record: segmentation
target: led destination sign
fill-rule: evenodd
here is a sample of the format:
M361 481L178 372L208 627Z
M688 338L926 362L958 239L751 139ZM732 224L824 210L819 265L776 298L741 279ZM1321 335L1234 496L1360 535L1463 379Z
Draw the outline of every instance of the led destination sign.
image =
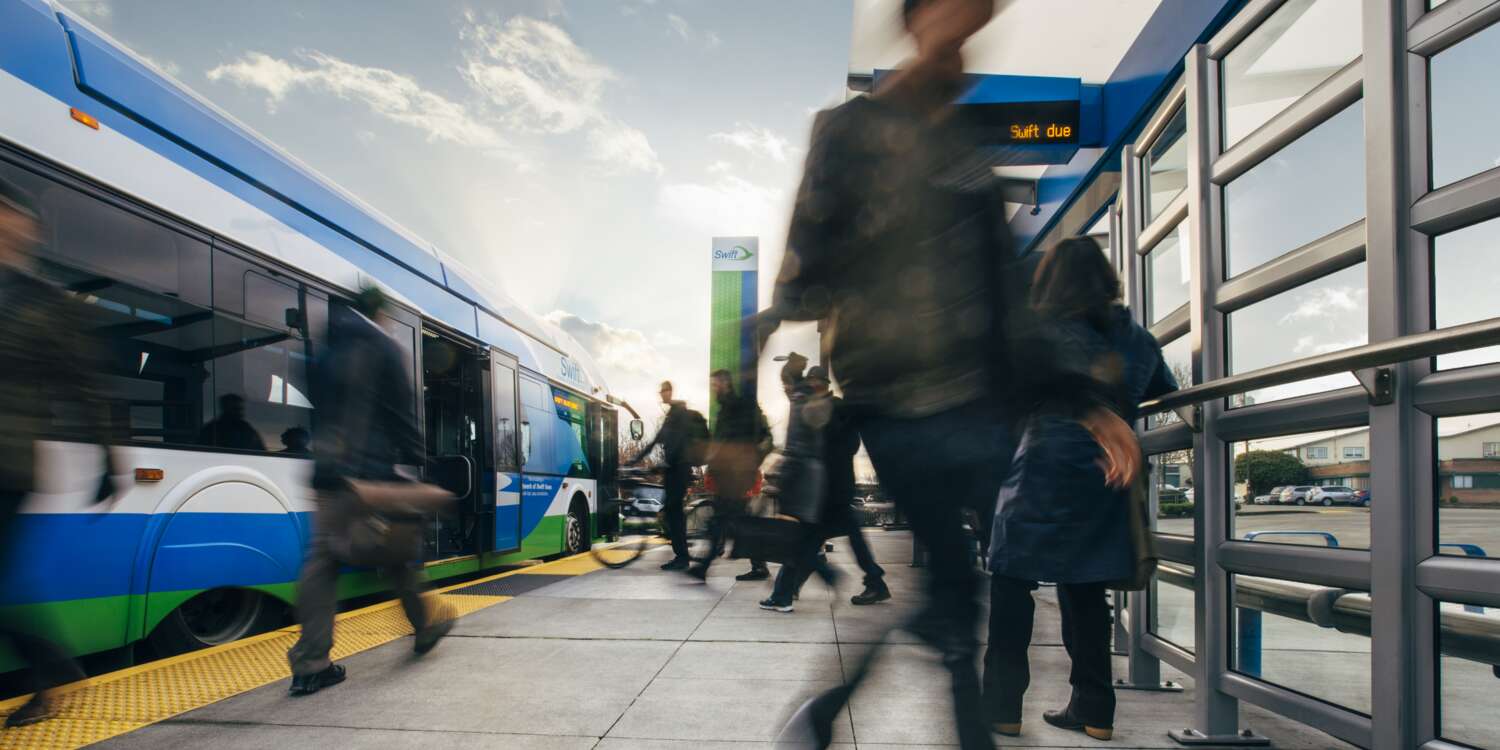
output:
M995 145L1077 145L1080 137L1080 106L1077 100L1065 101L1038 101L971 104L966 106L986 131L986 140Z

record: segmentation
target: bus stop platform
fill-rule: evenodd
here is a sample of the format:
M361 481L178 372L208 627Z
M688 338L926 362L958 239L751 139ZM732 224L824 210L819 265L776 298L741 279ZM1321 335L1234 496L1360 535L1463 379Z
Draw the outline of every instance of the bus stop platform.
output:
M462 613L451 636L425 657L416 658L397 606L382 604L341 615L335 656L348 670L348 681L310 696L290 699L284 652L295 636L294 628L92 679L68 688L59 718L34 727L0 732L0 747L201 748L514 748L518 750L673 750L767 747L796 705L837 683L868 648L883 648L879 665L837 724L839 748L929 748L955 745L946 675L932 653L902 632L877 647L880 635L919 602L920 571L909 567L912 546L907 533L874 531L868 534L895 596L892 601L862 608L848 604L860 578L845 545L836 539L832 559L848 574L838 595L811 581L791 614L759 610L770 584L735 582L748 564L731 560L715 565L707 584L657 569L668 550L658 549L624 570L603 570L586 554L449 587L437 593ZM1021 738L997 738L997 746L1016 748L1176 748L1166 731L1192 725L1192 681L1164 665L1165 677L1187 684L1185 693L1120 691L1114 742L1102 743L1044 725L1040 713L1066 702L1068 662L1060 641L1055 597L1046 587L1039 594L1025 728ZM1283 748L1343 748L1341 741L1247 705L1243 723Z

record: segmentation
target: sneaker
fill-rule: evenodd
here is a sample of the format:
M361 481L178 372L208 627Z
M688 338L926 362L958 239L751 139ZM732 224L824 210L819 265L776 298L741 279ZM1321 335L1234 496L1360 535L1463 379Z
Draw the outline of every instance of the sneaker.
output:
M690 560L685 557L678 557L660 566L660 570L671 571L686 570L690 564Z
M768 598L759 602L759 607L764 610L773 611L784 613L790 613L794 611L794 606L790 603L781 603L771 598Z
M708 570L708 565L704 564L694 564L682 570L686 575L701 582L706 582Z
M768 568L761 568L753 567L747 572L736 576L736 581L758 581L770 579L770 574Z
M1107 741L1112 739L1112 727L1098 727L1087 724L1073 715L1070 711L1065 709L1061 711L1046 711L1043 716L1044 722L1059 728L1072 731L1079 731L1094 739Z
M309 695L322 689L336 685L344 681L346 677L346 671L344 666L333 664L324 670L316 673L300 675L294 675L289 691L290 695L294 697Z
M413 650L417 655L423 655L432 650L443 637L449 633L453 627L454 611L451 607L444 606L431 612L432 622L415 635Z
M12 713L5 719L5 727L10 728L21 727L38 723L53 718L56 714L55 706L46 693L37 693L32 699Z
M874 581L866 584L865 590L851 598L851 603L855 605L869 605L888 600L892 598L888 587L881 581Z

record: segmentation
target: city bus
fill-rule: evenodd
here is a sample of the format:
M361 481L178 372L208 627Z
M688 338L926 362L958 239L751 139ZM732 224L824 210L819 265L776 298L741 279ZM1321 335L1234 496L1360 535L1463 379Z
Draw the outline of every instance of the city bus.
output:
M499 289L287 155L73 15L42 0L0 0L0 176L33 195L46 231L37 269L86 306L108 369L101 385L118 441L111 447L126 489L106 504L92 504L103 449L58 439L39 445L37 490L26 501L0 577L0 602L9 622L33 623L75 654L126 662L142 643L160 656L222 643L286 623L315 505L308 486L317 412L307 385L331 317L350 314L347 302L358 289L377 284L396 304L384 324L403 352L415 387L410 409L424 433L427 476L459 496L457 512L431 522L425 541L424 568L429 581L464 575L527 559L589 548L600 497L612 493L617 457L617 405L591 358L561 329L522 310ZM342 599L377 594L383 585L371 572L350 569L339 582ZM8 650L0 654L0 673L21 666Z

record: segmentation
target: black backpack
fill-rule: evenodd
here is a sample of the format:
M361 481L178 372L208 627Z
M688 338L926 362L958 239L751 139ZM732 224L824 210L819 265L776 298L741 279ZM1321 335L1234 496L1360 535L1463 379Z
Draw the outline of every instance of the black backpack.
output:
M697 466L707 463L711 437L707 421L703 414L695 410L687 409L686 414L686 432L682 454L686 465Z

